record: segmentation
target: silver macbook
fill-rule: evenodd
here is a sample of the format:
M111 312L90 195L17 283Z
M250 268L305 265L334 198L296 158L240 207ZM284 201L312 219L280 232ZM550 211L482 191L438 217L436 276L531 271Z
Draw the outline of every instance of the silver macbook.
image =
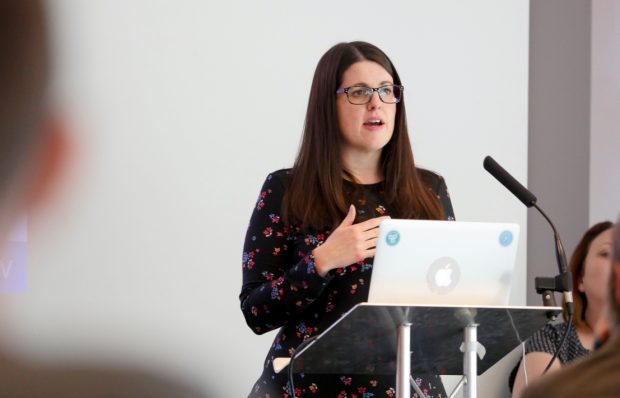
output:
M379 235L370 285L368 302L373 303L419 305L507 305L515 262L519 235L519 225L511 223L494 223L389 219L382 222L379 228Z

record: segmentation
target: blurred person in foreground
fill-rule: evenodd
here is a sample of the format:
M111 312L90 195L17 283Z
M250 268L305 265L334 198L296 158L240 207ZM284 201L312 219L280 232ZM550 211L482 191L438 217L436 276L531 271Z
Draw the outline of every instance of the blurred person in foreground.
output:
M596 350L588 357L578 360L559 371L535 381L525 389L523 394L523 398L546 397L587 396L601 398L620 396L620 257L620 229L618 225L619 219L613 229L613 251L608 298L608 322L600 322L596 330L598 343L603 345Z
M68 144L67 136L62 124L50 111L46 93L50 75L50 65L44 8L41 1L31 0L5 0L0 3L0 99L0 234L4 243L13 224L19 216L45 202L46 196L57 181L67 154ZM45 365L26 362L9 356L5 350L0 349L0 397L195 397L202 396L192 389L162 378L136 370L78 365Z

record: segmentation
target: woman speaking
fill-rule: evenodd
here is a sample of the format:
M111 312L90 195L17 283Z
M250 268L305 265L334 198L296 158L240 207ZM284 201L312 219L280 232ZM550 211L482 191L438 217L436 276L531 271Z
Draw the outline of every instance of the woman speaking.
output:
M257 334L280 328L265 360L263 371L250 393L249 397L395 397L395 375L309 374L295 375L293 392L286 373L275 374L272 364L275 357L290 357L302 342L323 332L356 304L367 300L379 223L387 217L414 219L455 219L444 179L432 172L416 168L407 129L403 85L392 62L379 48L364 42L339 43L327 51L318 63L312 83L301 146L292 169L277 170L267 176L252 214L245 240L242 263L243 281L240 297L242 311L249 327ZM430 375L416 380L426 397L446 397L439 375Z

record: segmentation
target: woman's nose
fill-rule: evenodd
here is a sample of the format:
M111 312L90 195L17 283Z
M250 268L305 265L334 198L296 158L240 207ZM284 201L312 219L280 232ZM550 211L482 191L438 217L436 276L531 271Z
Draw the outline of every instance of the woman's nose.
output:
M373 92L371 96L370 100L368 104L368 108L371 109L378 109L381 105L381 100L378 92Z

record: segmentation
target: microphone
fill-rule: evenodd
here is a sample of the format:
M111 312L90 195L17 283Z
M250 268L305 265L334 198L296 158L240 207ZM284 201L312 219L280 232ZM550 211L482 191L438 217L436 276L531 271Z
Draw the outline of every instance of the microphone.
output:
M523 204L529 208L536 204L537 198L511 175L490 156L486 156L483 162L483 167L495 178L518 198Z
M568 315L573 315L572 277L567 265L565 251L558 232L553 223L537 204L537 197L520 183L491 157L487 155L483 162L483 167L495 178L518 198L527 208L534 207L540 212L547 221L553 230L555 241L555 248L556 260L560 274L552 280L555 286L552 290L563 292L566 309ZM537 278L547 282L549 278ZM548 290L548 285L542 290Z

